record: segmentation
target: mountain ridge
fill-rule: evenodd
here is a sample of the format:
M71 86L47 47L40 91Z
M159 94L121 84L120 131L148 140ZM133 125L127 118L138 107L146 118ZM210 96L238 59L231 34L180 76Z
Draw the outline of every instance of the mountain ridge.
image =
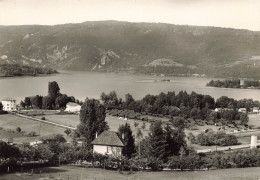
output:
M251 58L260 56L260 31L202 26L177 25L162 23L135 23L116 21L87 21L82 23L56 25L52 26L46 25L1 26L0 27L0 64L17 64L41 67L50 67L56 69L81 70L94 71L112 71L132 69L142 69L144 65L160 59L170 59L185 66L194 66L199 67L190 72L190 68L180 70L185 74L190 73L205 74L209 76L220 77L224 75L239 77L245 75L251 77L260 77L260 73L252 74L245 73L244 71L248 71L257 72L260 68L260 58ZM171 74L180 71L173 65L172 68L167 67L166 73ZM238 73L235 71L244 65L245 69ZM217 72L213 69L224 69L225 73ZM144 68L143 73L152 73ZM158 74L164 71L162 67Z

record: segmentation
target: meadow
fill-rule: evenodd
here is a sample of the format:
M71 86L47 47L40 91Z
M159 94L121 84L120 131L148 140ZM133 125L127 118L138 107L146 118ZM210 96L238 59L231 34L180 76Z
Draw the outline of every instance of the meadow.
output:
M20 127L22 131L23 132L28 133L33 131L36 132L37 135L44 136L54 134L63 134L65 137L66 135L64 132L65 129L63 128L58 127L46 124L40 123L39 122L24 118L9 114L5 114L7 115L0 115L0 127L1 127L5 130L13 130L15 131L17 127ZM13 134L9 133L2 133L1 136L1 138L12 138ZM24 138L24 135L18 135L21 137L23 136ZM19 138L16 139L19 141ZM14 138L16 138L17 137L13 137Z

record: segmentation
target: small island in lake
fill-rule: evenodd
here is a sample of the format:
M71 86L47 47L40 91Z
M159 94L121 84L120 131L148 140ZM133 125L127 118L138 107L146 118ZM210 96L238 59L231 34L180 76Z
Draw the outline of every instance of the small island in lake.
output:
M0 65L0 77L5 77L22 76L36 76L40 74L53 74L58 73L57 70L51 69L52 68L40 67L36 67L28 66L13 64L2 64L4 65Z
M239 88L248 89L246 88L260 89L260 81L258 80L243 80L237 79L233 79L231 80L211 80L208 84L207 82L206 86L216 87L225 88Z

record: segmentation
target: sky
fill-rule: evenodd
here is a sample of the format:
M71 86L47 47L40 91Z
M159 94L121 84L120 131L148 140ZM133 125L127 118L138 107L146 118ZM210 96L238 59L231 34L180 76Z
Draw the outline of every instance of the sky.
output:
M113 20L135 22L155 22L185 25L212 26L233 28L242 29L247 29L256 31L260 31L260 0L0 0L0 25L24 25L33 24L50 25L70 23L78 23L87 21Z

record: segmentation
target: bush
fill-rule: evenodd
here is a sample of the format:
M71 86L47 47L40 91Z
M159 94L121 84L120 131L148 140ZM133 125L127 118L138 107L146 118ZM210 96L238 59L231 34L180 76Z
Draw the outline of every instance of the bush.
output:
M196 138L196 143L197 143L203 146L217 145L224 146L234 145L238 144L238 142L237 137L233 135L229 135L224 132L219 132L215 133L213 132L210 132L206 133L200 133Z
M21 128L19 127L17 127L16 130L16 132L20 133L21 132Z
M41 120L46 120L46 118L44 117L42 117Z

